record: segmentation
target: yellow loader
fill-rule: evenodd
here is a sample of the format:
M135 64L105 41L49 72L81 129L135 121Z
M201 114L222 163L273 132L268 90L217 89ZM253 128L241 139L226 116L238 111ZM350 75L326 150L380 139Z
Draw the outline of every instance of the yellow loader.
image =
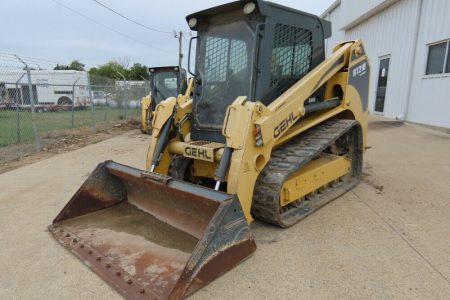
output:
M100 164L49 227L55 238L126 298L135 299L179 299L188 296L246 259L257 248L249 225L256 219L282 227L291 226L356 185L361 177L363 155L366 143L370 66L362 41L348 41L337 45L329 57L325 58L325 41L331 34L331 24L315 16L276 4L259 0L233 2L189 15L187 21L192 31L197 31L195 59L195 87L192 99L185 101L172 97L160 102L155 109L150 147L148 153L146 170L140 170L109 161Z
M149 68L151 93L147 96L141 99L141 131L146 134L151 132L151 125L155 108L160 102L170 97L175 97L179 95L184 95L186 100L189 99L192 89L192 82L188 82L186 71L187 70L181 69L177 66L168 66L164 67L155 67Z

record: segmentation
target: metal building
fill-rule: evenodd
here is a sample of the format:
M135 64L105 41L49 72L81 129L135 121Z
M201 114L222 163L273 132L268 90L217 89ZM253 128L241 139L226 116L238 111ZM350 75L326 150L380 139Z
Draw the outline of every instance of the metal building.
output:
M372 73L370 92L370 109L372 113L413 122L442 127L450 128L450 0L338 0L323 13L322 17L331 21L333 28L333 36L327 42L327 54L331 54L333 46L342 41L362 38L371 61Z

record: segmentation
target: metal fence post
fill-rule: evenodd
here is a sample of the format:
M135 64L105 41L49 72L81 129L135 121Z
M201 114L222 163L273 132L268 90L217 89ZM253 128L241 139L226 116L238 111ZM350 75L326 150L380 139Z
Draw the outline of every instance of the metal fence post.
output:
M71 114L71 128L74 128L74 101L75 103L74 94L74 88L75 84L73 84L72 87L72 93Z
M20 105L22 101L21 92L19 89L19 83L25 75L27 73L23 73L19 79L17 80L15 84L16 88L15 96L16 104L16 118L17 138L17 142L19 143L21 142L21 138L20 119Z
M125 99L124 110L124 118L126 121L127 117L127 100L128 96L127 85L127 81L126 77L121 73L122 72L116 71L119 76L121 76L124 81L124 87L125 91L124 95ZM116 87L117 89L117 85L116 83Z
M107 117L109 106L108 97L108 93L106 93L105 97L106 103L106 107L104 117L104 121L108 120L107 119ZM107 81L105 89L107 92L108 90L109 83Z
M139 75L140 77L144 82L143 87L145 96L147 93L147 80L141 75Z
M91 106L92 123L92 127L94 134L96 131L95 113L94 111L93 95L92 93L90 77L89 73L87 74L88 78L88 87L90 100Z
M17 142L19 145L21 141L20 122L19 104L20 95L19 93L19 98L17 94L18 90L18 85L16 82L16 91L15 95L16 109L16 128L17 138Z
M150 88L149 88L147 93L147 85L148 81L141 75L139 75L142 80L144 81L143 88L143 97L147 96L150 92ZM141 99L142 101L142 96L140 100L138 97L138 111L137 109L136 115L137 117L141 116L142 112L142 107L140 103Z
M74 111L75 95L75 86L77 82L78 82L81 77L77 77L79 78L73 83L72 88L72 99L71 116L71 127L74 128Z
M123 119L127 120L128 114L128 103L129 99L127 98L129 98L128 91L128 82L125 78L125 118Z
M33 134L35 138L35 145L36 151L40 151L41 147L40 140L37 127L36 121L36 117L34 101L34 93L31 78L31 73L30 69L27 64L27 70L28 84L30 100L31 107L32 121Z
M31 71L27 63L24 62L21 58L16 55L15 56L19 61L25 65L28 82L28 86L29 92L31 111L32 119L32 126L35 143L35 148L38 153L41 149L41 144L38 132L38 130L36 122L35 110L34 99L34 94L33 87L31 79Z

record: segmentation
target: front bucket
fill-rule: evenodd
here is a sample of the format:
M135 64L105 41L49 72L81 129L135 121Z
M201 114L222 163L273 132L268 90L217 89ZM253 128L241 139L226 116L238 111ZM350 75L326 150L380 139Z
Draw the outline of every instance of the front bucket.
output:
M53 236L127 299L181 299L199 289L235 266L256 250L256 245L237 197L180 181L153 173L148 173L109 161L99 165L55 219L49 229Z

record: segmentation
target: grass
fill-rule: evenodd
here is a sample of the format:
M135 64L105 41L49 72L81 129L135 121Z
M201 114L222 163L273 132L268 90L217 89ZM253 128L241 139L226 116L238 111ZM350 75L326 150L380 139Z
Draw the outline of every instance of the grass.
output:
M123 108L117 108L95 107L94 112L94 119L90 109L77 111L74 111L74 119L72 128L72 111L52 112L48 112L36 113L36 123L40 137L52 131L64 129L77 128L84 126L92 126L93 122L98 123L115 120L123 120L125 112ZM16 111L8 110L6 111L0 111L0 147L18 143L17 124L17 118L20 124L20 142L26 142L34 140L32 125L32 117L31 112L27 111L19 112L18 119ZM128 109L127 114L127 118L139 116L139 109Z

